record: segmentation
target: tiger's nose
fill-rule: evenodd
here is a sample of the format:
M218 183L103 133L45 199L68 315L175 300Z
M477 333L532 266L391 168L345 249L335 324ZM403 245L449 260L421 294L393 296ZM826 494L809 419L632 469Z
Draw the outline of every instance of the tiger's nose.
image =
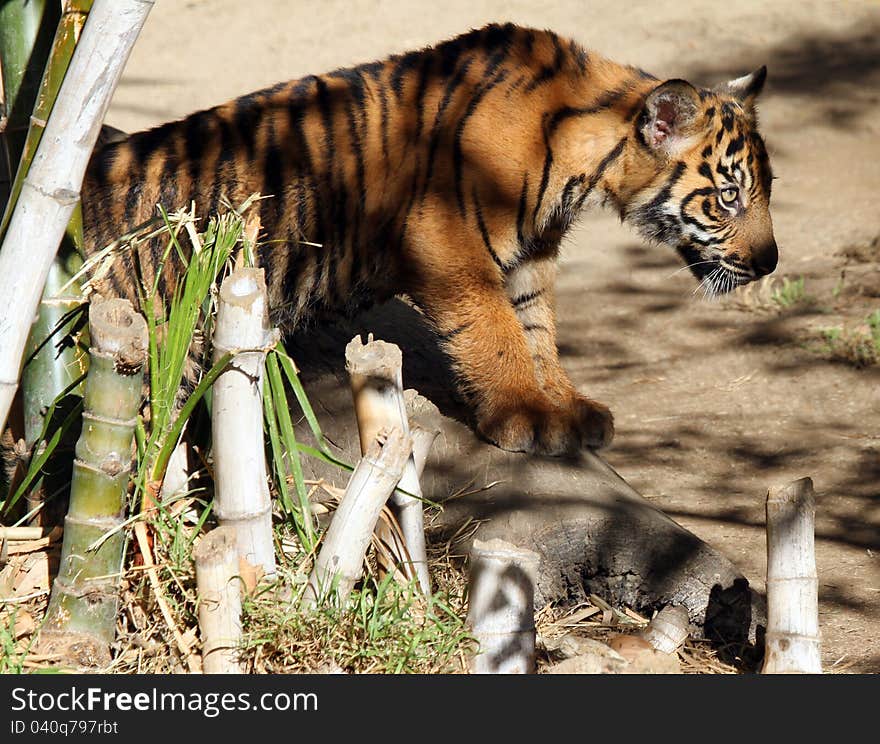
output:
M771 241L760 248L753 251L752 262L753 269L758 277L764 276L773 272L777 266L778 258L778 252L775 240L771 239Z

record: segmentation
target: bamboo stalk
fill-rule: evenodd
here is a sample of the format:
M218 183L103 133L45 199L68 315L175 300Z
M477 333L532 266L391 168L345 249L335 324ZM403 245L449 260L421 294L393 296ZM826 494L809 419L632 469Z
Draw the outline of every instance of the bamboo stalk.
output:
M476 539L470 552L468 623L479 644L479 650L472 662L472 672L479 673L523 674L535 672L535 646L534 595L539 559L537 554L499 539L484 541Z
M109 660L109 644L114 640L118 599L118 586L122 567L125 534L123 529L135 423L142 398L144 365L147 359L148 333L146 323L127 300L114 299L91 304L89 316L91 332L90 367L85 389L82 433L77 443L69 508L65 524L59 573L54 583L40 644L75 654L79 663L101 664Z
M69 314L83 302L79 284L73 282L62 296L57 293L72 277L60 253L51 265L39 306L38 313L29 335L27 351L28 360L22 371L21 384L25 442L28 447L43 446L37 442L43 429L46 412L62 393L86 371L89 357L78 344L66 337L73 333L76 322ZM30 521L38 525L51 518L40 506L59 478L69 479L69 449L63 446L49 459L37 484L30 488L26 496L26 512L35 514ZM70 389L70 395L81 396L82 384Z
M311 608L334 591L337 602L343 603L361 576L364 559L381 511L399 481L411 454L411 439L396 427L389 431L383 430L383 436L372 442L352 474L345 492L326 533L302 600L302 608Z
M212 406L212 435L215 466L215 512L221 525L229 525L235 529L240 557L262 570L267 577L275 576L276 568L271 517L271 508L263 434L263 375L267 350L277 342L278 331L268 329L268 306L263 269L239 268L224 280L221 286L213 342L214 362L227 353L248 350L236 354L214 383Z
M64 390L87 370L87 355L74 345L60 343L73 329L75 319L64 319L83 302L78 287L73 287L62 295L57 294L70 278L70 274L61 263L56 261L51 266L37 315L29 337L28 348L30 359L22 371L22 386L24 410L25 442L30 447L37 441L43 426L44 411L56 398Z
M766 503L767 549L767 626L762 673L822 673L818 618L818 581L815 557L815 500L812 479L802 478L784 486L771 488L768 492Z
M0 209L6 206L11 189L11 177L21 157L29 121L33 108L44 67L48 58L51 41L60 17L60 4L53 0L6 0L0 4L0 54L4 100L4 123L2 140L9 168L0 174Z
M673 654L683 645L689 634L689 617L686 609L682 606L667 606L662 609L639 634L656 650L668 654Z
M44 527L34 526L27 526L25 527L0 527L0 540L19 541L28 541L41 539L48 534Z
M0 201L5 208L0 226L0 236L4 233L43 133L69 65L93 0L67 0L59 22L56 12L50 30L54 30L55 35L47 59L44 55L36 74L42 76L36 96L31 96L25 114L30 120L23 119L22 130L27 130L22 145L16 152L13 168L15 174L8 200ZM57 9L59 5L53 1L52 6Z
M426 398L420 395L415 390L409 389L404 392L407 417L409 421L411 437L413 442L413 458L417 475L420 479L424 470L430 450L434 442L441 432L440 423L441 414L435 405Z
M357 335L346 347L345 354L357 419L362 453L382 429L399 428L408 439L410 431L402 385L402 354L397 346L370 338L365 346ZM422 496L415 460L410 456L404 468L399 487L391 497L394 513L402 531L405 546L396 545L396 535L381 524L376 533L391 549L399 566L409 578L416 578L421 589L426 594L430 593L430 578L428 574ZM385 570L392 571L397 567L388 566Z
M96 0L75 52L48 124L12 215L0 252L0 429L4 428L12 400L18 387L19 370L31 323L50 267L78 199L84 172L110 99L132 47L152 5L152 0Z
M221 526L213 530L199 540L193 551L197 584L199 625L202 637L202 664L204 674L237 674L242 672L238 657L238 647L242 636L241 615L242 611L238 552L235 529Z

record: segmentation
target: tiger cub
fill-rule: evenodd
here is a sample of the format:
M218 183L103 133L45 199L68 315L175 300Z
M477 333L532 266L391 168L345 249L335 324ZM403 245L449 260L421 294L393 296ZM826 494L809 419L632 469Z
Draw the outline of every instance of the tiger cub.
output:
M556 349L554 282L560 241L582 208L607 203L649 239L673 245L711 292L723 292L774 271L778 256L768 207L772 173L753 104L765 81L766 68L709 91L680 80L661 81L638 69L614 63L554 33L507 25L488 26L425 49L320 76L282 83L109 145L93 155L82 191L87 244L92 252L154 214L157 202L170 209L195 201L202 213L215 211L224 197L236 205L255 192L274 196L258 203L262 244L259 259L265 270L274 322L289 331L323 308L351 309L404 292L415 301L434 328L460 379L460 389L472 403L479 433L505 450L558 454L609 444L614 421L607 407L577 392L560 364ZM102 290L136 300L131 258L121 258ZM159 290L170 293L182 267L169 260L162 270ZM142 247L141 264L156 263L158 246Z

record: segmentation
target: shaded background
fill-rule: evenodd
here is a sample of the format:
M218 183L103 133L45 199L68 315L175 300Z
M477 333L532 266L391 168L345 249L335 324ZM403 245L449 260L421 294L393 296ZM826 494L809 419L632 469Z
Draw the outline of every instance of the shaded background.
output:
M761 105L761 120L777 176L772 207L781 258L776 276L803 277L811 300L783 311L769 299L774 283L714 304L693 297L694 284L671 250L646 246L611 214L594 213L581 220L565 244L559 290L560 346L566 368L579 388L610 405L617 419L617 438L605 457L630 483L685 526L728 555L759 589L765 571L763 505L767 487L807 474L813 477L817 491L817 541L824 661L830 671L880 672L880 427L880 375L875 368L861 370L829 359L816 342L823 327L857 327L880 303L880 12L878 2L644 2L608 3L573 1L325 2L178 0L157 3L137 44L108 116L108 123L132 132L279 81L378 58L443 39L487 22L508 20L552 29L610 57L645 68L660 77L681 77L707 85L768 65L769 79Z

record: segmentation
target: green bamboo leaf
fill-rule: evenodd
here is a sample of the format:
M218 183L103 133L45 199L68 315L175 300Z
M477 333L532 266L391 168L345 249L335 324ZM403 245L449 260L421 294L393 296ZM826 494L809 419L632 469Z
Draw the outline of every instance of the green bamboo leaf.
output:
M183 427L207 389L211 387L216 379L224 370L234 355L234 352L228 352L219 359L203 377L192 394L188 398L173 425L169 430L164 443L157 456L152 472L153 479L157 480L164 474L167 464L181 434Z
M0 515L5 515L8 511L26 492L40 472L43 466L55 450L66 432L81 416L83 405L81 398L61 424L53 433L50 439L46 442L45 447L36 457L31 460L27 473L13 495L4 502ZM51 417L47 412L46 420L47 424ZM64 396L60 395L56 401ZM53 402L52 410L56 406Z
M267 370L269 381L269 389L274 401L275 410L280 426L282 438L286 447L294 481L300 504L300 515L303 529L308 538L304 546L309 551L314 544L314 532L311 520L311 512L298 453L296 440L276 355L270 354L267 360Z
M329 453L323 433L301 383L293 361L285 350L276 348L275 352L288 380L318 445L321 450Z
M275 413L271 395L263 395L263 401L264 417L270 440L270 449L283 507L288 513L293 514L295 510L286 481L286 473L283 460L283 452Z

